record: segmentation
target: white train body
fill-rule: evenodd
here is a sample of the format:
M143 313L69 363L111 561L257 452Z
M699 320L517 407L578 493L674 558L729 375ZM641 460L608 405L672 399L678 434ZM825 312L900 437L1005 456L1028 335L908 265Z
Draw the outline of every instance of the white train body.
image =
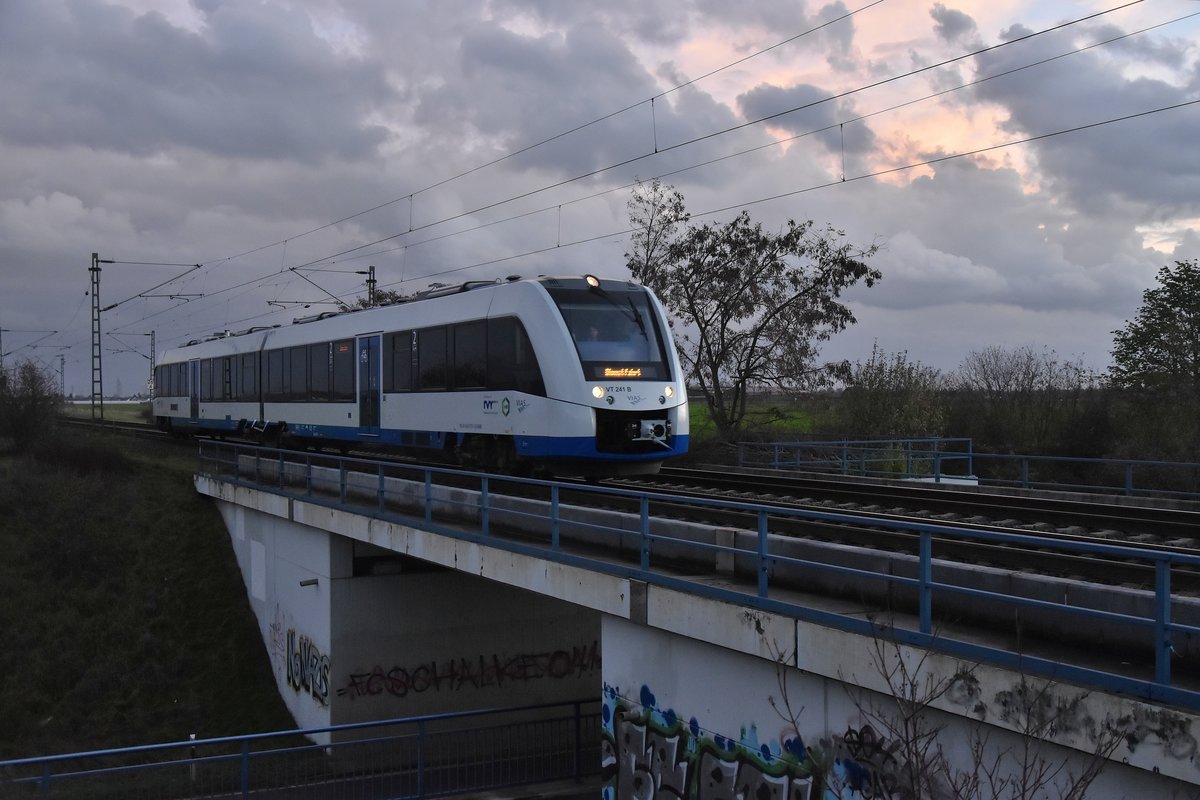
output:
M661 305L646 289L623 281L602 281L589 277L479 282L434 290L405 303L311 318L288 326L252 330L193 343L165 353L156 368L155 414L161 426L176 431L257 433L302 444L350 446L365 443L389 447L437 449L468 464L506 468L527 464L566 474L622 474L655 471L664 458L686 452L689 433L686 388Z

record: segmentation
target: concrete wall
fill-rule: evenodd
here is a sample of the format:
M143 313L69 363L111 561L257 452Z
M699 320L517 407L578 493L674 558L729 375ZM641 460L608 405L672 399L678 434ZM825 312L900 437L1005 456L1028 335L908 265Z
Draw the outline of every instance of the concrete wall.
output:
M598 612L452 570L353 576L354 540L289 520L286 499L281 507L260 508L218 500L274 670L281 694L300 727L306 728L450 711L537 704L599 697L601 689L600 623ZM256 493L239 499L252 504L275 503L271 495Z
M911 678L917 696L937 690L919 718L927 730L938 730L934 743L960 776L974 764L971 744L983 741L983 764L1000 766L998 775L1012 779L1040 763L1063 768L1038 794L1014 796L1060 799L1072 775L1082 775L1092 761L1090 751L1102 740L1117 748L1086 796L1098 798L1194 798L1200 795L1197 784L1121 763L1133 758L1182 769L1200 778L1195 761L1195 742L1185 730L1173 729L1151 711L1139 721L1130 714L1115 715L1111 701L1054 685L1019 697L1020 677L1006 689L991 689L996 675L977 674L967 665L947 674L940 659L912 661L908 653L883 645L878 663L868 650L839 652L837 637L799 639L799 661L834 662L842 673L838 678L796 668L795 640L785 640L776 660L608 616L604 617L605 800L651 797L694 798L698 800L855 798L912 798L905 788L911 765L905 738L894 727L901 709L892 692L876 692L866 686ZM1011 729L1030 724L1058 727L1054 735L1073 741L1073 747L1037 740L1030 756L1021 755L1028 740ZM1009 797L1012 790L992 794L986 787L974 798ZM896 658L905 658L910 672L895 671ZM805 652L814 643L824 650L810 660ZM768 651L781 644L767 640L763 643Z
M599 696L601 675L599 614L555 600L452 571L361 577L335 586L333 694L335 698L335 724L422 714L593 698Z
M281 695L300 728L320 727L332 724L331 705L331 598L334 578L350 577L350 544L320 531L297 525L284 518L241 505L217 502L227 526L252 607L269 654ZM316 584L300 585L315 579Z

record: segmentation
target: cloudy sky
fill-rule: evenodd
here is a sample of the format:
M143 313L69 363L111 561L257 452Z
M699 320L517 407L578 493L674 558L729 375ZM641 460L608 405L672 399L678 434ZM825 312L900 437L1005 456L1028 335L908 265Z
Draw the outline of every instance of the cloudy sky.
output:
M990 346L1045 348L1103 370L1115 330L1131 318L1161 265L1200 256L1200 20L1198 0L1068 0L787 2L783 0L609 0L603 3L544 0L0 0L0 319L6 363L28 356L65 369L67 391L90 393L90 254L122 263L103 266L102 286L105 390L143 389L150 330L160 350L217 331L280 323L365 292L359 271L375 265L381 286L409 292L438 281L549 273L624 276L629 183L661 176L681 191L697 221L725 220L744 208L770 228L792 218L834 225L856 244L878 243L882 282L848 296L860 323L825 346L826 357L866 360L873 344L948 372L970 352Z

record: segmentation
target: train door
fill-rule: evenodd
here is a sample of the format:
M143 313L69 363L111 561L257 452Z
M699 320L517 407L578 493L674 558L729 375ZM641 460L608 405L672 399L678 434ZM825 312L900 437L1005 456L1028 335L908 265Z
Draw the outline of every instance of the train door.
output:
M188 387L190 399L190 418L194 420L199 419L200 360L192 360L188 362L188 372L189 376Z
M377 436L380 432L381 393L381 335L360 336L357 341L358 355L358 395L360 434Z

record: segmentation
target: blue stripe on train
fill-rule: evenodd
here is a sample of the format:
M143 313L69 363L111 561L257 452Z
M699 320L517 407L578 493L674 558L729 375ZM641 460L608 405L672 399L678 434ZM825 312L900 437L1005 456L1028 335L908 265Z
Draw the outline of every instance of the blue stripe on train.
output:
M597 451L593 437L516 436L513 443L520 457L540 459L589 459L605 461L653 461L687 452L689 436L672 436L672 448L647 453L614 453ZM289 433L295 437L359 442L391 446L441 449L444 445L444 435L434 432L378 428L376 433L353 427L312 425L289 426Z
M585 459L603 461L654 461L688 452L689 436L675 436L671 438L672 448L645 453L617 453L597 451L593 437L516 436L513 441L518 455L525 458L542 459ZM390 429L377 429L373 432L356 427L303 424L289 425L288 432L297 438L331 440L413 448L442 449L445 436L437 432ZM238 430L241 424L239 420L174 418L174 425L221 432Z

